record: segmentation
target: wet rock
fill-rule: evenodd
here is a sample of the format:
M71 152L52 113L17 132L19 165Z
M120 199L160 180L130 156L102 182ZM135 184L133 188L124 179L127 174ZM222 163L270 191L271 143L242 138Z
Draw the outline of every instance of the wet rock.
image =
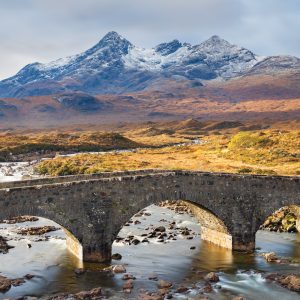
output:
M90 300L102 299L102 289L100 288L95 288L89 291L82 291L74 295L75 296L74 299L92 299ZM71 298L67 298L65 299L69 299Z
M122 278L122 280L135 280L136 279L133 275L129 274L124 274Z
M28 275L25 275L24 278L9 279L9 278L0 275L0 292L6 292L10 290L12 286L19 286L25 283L25 279L30 279L33 277L29 278Z
M161 289L167 289L171 287L172 287L172 283L164 280L160 280L158 284L158 288Z
M181 233L182 235L187 236L191 233L186 229L187 230L183 230Z
M11 224L21 223L28 222L35 222L39 220L39 218L32 216L20 216L16 217L10 219L4 220L0 223Z
M26 235L42 235L46 233L56 231L60 229L54 226L44 226L42 227L34 227L22 228L17 230L17 234Z
M25 284L25 279L23 278L19 278L15 279L10 279L12 287L13 286L19 286L23 284L24 282Z
M117 242L119 242L125 239L123 238L118 236L115 240Z
M210 293L214 290L213 289L210 283L206 283L204 287L202 288L202 292L205 293Z
M0 237L0 255L1 253L3 254L7 254L10 248L11 249L15 247L13 246L8 245L7 240L7 239L1 236Z
M217 282L219 281L219 277L215 272L211 272L207 274L204 278L204 280L211 282Z
M178 287L176 290L176 293L184 293L188 291L188 288L186 287L180 286L182 287Z
M284 275L280 274L272 273L265 276L265 279L269 281L273 281L288 289L296 292L300 292L300 274L286 274Z
M131 293L132 290L134 286L133 280L131 279L128 280L128 281L124 283L123 287L123 291L127 293Z
M126 268L122 265L114 265L116 266L112 266L112 271L115 273L126 273Z
M159 204L160 208L161 207L167 208L174 211L179 214L184 214L184 213L192 215L192 211L190 209L184 201L165 201Z
M74 273L78 276L82 275L87 271L85 269L81 268L76 268L75 270L74 268Z
M156 233L154 232L152 232L147 235L148 238L152 238L156 237Z
M158 293L163 296L166 296L164 295L168 294L169 290L169 288L162 288L160 289L159 289Z
M143 213L141 212L136 214L135 213L134 217L142 217L143 215Z
M143 292L139 295L138 300L163 300L164 298L164 296L156 293L144 292Z
M163 226L160 226L154 229L156 230L153 231L160 232L165 232L166 230L167 229Z
M280 277L277 281L278 283L284 287L288 288L288 289L293 291L300 292L300 274L296 275L294 274L290 274L292 275L284 275Z
M11 287L11 281L5 277L4 276L0 276L0 292L7 292Z
M140 224L142 223L138 220L135 220L134 223L135 225Z
M133 245L138 245L140 242L141 241L137 239L133 239L132 242Z
M114 253L116 254L113 254L111 258L114 260L121 260L122 259L122 255L118 253Z
M289 207L283 207L277 211L269 217L266 220L260 227L260 229L265 230L267 230L277 232L297 232L296 224L297 218L294 213L293 213Z
M147 278L150 280L158 281L156 280L158 280L158 276L154 274L151 275Z
M271 252L267 253L263 253L262 255L265 259L267 262L276 262L278 259L277 254L276 256L275 252Z

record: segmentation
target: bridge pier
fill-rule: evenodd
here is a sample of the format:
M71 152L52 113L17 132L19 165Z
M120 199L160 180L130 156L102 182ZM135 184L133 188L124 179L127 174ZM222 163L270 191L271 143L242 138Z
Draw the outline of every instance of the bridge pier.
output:
M111 261L112 251L112 245L110 244L101 244L101 243L98 245L94 245L96 244L90 245L84 245L83 248L83 261L88 262L95 262L100 263L109 262Z
M232 249L232 236L226 233L218 231L202 226L201 229L201 239L209 242L221 247L229 249Z
M241 233L233 234L232 241L232 249L233 251L246 252L253 252L255 249L255 238L256 232L252 233L247 233L243 232Z
M65 228L63 228L64 231L66 235L66 241L67 249L76 257L81 260L83 259L83 248L80 242L76 239L72 233Z
M244 236L240 234L231 235L227 233L215 230L201 226L201 239L212 243L218 246L236 251L243 252L251 252L255 250L255 234L247 236Z

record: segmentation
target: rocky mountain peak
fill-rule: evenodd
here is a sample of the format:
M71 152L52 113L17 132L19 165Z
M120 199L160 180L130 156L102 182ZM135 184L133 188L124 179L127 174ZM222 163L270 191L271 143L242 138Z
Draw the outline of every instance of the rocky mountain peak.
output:
M173 41L165 43L162 43L155 47L155 51L159 53L164 56L166 56L177 51L177 50L183 46L181 42L180 42L176 39L173 40Z
M108 32L99 42L95 47L99 48L108 47L112 48L116 48L116 47L121 49L128 50L129 47L133 45L126 39L116 32L114 31L110 31L112 32Z
M146 49L135 46L115 31L111 31L106 34L96 45L82 53L45 64L35 63L26 66L14 76L0 82L0 97L20 97L36 95L46 95L64 92L76 91L95 94L112 94L143 90L162 80L179 77L188 80L197 80L198 86L203 86L198 80L229 79L251 73L256 74L276 74L280 71L289 71L294 70L299 71L300 67L299 59L287 56L282 56L265 58L257 56L247 49L232 44L216 35L198 45L183 44L176 39L172 41L163 43L151 49Z
M227 51L230 49L234 49L236 50L240 48L240 47L237 46L230 43L224 39L216 35L214 35L208 39L200 44L199 45L198 47L202 49L204 50L202 51L212 52L216 52Z

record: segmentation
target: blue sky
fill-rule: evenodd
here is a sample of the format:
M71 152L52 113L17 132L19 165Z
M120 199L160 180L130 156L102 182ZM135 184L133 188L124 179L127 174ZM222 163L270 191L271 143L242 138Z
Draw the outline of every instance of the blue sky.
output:
M300 57L300 0L0 0L0 36L1 42L0 53L1 57L0 80L16 73L20 68L29 63L37 61L46 62L62 57L78 53L83 51L95 44L109 31L113 30L118 32L134 44L144 47L152 47L162 42L176 38L180 40L196 44L216 34L231 42L245 47L261 55L291 54Z

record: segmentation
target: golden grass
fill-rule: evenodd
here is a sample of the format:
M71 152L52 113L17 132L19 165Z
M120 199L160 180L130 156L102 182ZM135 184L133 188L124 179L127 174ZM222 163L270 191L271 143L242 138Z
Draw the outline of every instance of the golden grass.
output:
M268 130L244 133L211 135L203 138L205 143L201 145L167 147L159 149L150 149L138 150L134 152L98 154L82 154L67 158L57 157L54 159L41 162L36 168L39 173L53 175L52 176L84 173L86 174L118 170L128 170L154 168L165 169L182 169L221 172L293 175L300 175L300 131L289 131ZM152 139L156 139L155 135Z
M22 134L12 134L8 133L0 135L0 160L7 160L10 158L10 154L14 155L25 154L42 151L43 152L53 152L60 151L64 152L93 151L100 151L118 149L124 149L141 147L142 145L131 140L118 133L91 132L75 133L64 133L50 132L44 133L37 133L21 135Z

